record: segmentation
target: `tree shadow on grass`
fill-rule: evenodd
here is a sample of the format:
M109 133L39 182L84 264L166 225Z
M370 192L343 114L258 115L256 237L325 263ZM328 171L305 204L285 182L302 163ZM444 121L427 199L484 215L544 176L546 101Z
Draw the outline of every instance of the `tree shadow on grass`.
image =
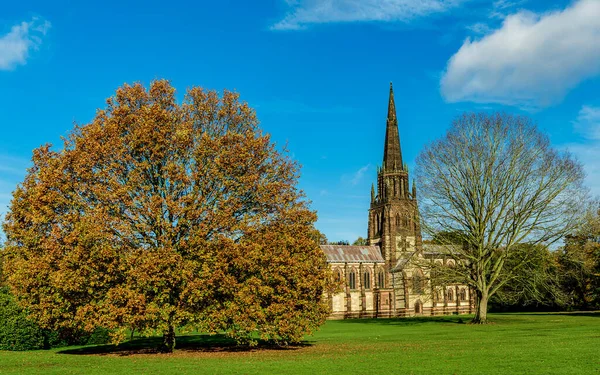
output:
M421 324L428 324L432 323L437 324L464 324L469 323L472 319L474 315L446 315L442 316L425 316L413 317L391 318L374 318L366 319L358 318L352 319L336 320L336 322L345 323L377 324L386 325L407 326Z
M224 335L187 335L177 337L175 351L216 353L221 352L229 353L240 352L249 352L269 350L286 351L296 350L305 347L314 345L307 341L292 345L282 346L269 341L259 340L256 346L239 345L236 341ZM139 354L160 354L158 349L162 343L162 337L157 337L141 338L141 337L116 345L104 345L90 346L63 350L58 352L60 354L83 355L103 355L114 354L124 356Z
M600 318L600 311L566 311L560 312L526 312L518 313L520 312L514 313L500 313L503 314L507 314L535 316L560 316L593 317Z

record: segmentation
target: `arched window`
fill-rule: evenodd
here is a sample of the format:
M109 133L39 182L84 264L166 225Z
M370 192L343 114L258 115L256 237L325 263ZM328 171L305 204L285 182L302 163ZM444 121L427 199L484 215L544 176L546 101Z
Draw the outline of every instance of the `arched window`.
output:
M460 297L459 297L461 301L466 301L467 299L467 293L465 288L462 288L460 291Z
M422 270L418 269L417 269L413 271L413 292L416 294L422 294L424 289L424 276Z
M385 280L384 271L380 270L378 274L378 287L380 288L384 288L385 286Z
M342 282L341 281L341 271L338 269L337 268L334 272L334 278L336 283Z
M356 289L356 275L354 270L351 270L349 273L348 278L349 288L352 289Z
M453 300L454 302L454 293L452 289L448 289L447 292L447 297L448 301L452 302Z
M454 261L450 260L448 261L447 262L447 266L451 268L455 267L455 265Z
M441 300L441 294L439 290L438 289L435 293L435 298L436 302L442 301Z
M363 285L365 289L371 289L371 276L369 270L365 270L363 274Z
M418 300L417 299L414 306L415 314L418 315L422 314L422 303Z

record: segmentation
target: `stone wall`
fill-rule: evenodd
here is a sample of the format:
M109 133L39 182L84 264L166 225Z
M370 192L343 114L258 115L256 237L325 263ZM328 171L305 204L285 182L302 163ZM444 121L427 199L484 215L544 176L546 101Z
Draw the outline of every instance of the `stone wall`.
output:
M393 317L461 314L474 313L474 301L473 294L465 285L455 285L433 288L429 284L426 275L416 269L409 269L391 274L385 273L382 281L378 276L384 269L383 264L373 263L329 263L334 273L334 277L339 277L339 288L337 292L327 296L332 312L329 319ZM421 278L422 285L415 284L414 279L417 272ZM365 273L368 273L368 280L365 279Z

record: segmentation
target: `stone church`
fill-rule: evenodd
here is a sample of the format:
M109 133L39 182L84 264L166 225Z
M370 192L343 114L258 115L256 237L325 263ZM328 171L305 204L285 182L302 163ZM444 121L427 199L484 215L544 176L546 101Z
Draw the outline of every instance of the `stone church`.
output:
M466 285L453 285L433 286L429 280L428 273L419 267L424 261L452 267L454 262L439 245L423 244L419 218L416 185L409 186L409 175L407 166L403 163L393 89L390 83L386 130L382 165L377 172L377 186L371 187L371 201L368 219L368 246L321 245L335 279L339 282L341 291L328 295L333 319L368 317L386 317L455 314L471 313L474 309L473 295Z

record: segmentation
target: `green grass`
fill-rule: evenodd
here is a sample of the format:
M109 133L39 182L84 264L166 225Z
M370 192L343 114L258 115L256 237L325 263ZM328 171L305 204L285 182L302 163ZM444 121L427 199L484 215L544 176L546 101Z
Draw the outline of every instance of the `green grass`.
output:
M327 374L331 373L360 374L382 373L429 374L600 374L600 314L491 314L492 325L476 326L462 323L463 317L328 321L315 336L307 338L305 345L289 349L280 349L264 347L248 351L239 349L223 337L189 336L178 338L178 349L172 354L164 355L152 353L150 349L157 339L137 339L118 348L112 346L76 347L46 351L20 352L0 352L0 374L199 374Z

